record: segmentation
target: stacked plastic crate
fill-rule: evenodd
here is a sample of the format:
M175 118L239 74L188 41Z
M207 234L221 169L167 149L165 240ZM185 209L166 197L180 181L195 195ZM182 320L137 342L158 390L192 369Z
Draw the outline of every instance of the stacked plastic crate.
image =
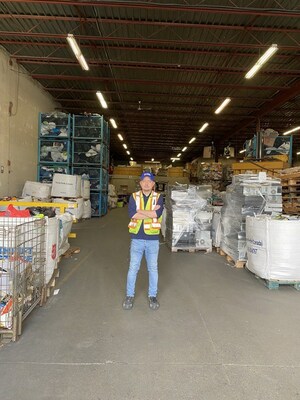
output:
M108 191L109 148L110 130L108 125L103 116L97 115L74 115L73 120L72 162L72 174L81 175L83 179L89 179L90 183L90 198L92 210L92 216L95 217L103 216L107 213Z
M39 123L38 170L38 182L51 183L53 178L54 173L70 174L70 141L72 126L72 118L70 114L60 113L39 113Z

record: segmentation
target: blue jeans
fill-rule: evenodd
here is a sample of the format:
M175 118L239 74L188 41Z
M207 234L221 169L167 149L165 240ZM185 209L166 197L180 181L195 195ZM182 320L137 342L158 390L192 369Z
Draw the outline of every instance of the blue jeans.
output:
M158 281L158 260L159 244L159 240L153 240L131 239L130 256L130 264L127 277L127 296L131 296L134 297L135 293L135 286L136 282L137 274L140 268L141 262L144 252L147 264L147 267L149 275L149 280L148 297L156 297L157 293Z

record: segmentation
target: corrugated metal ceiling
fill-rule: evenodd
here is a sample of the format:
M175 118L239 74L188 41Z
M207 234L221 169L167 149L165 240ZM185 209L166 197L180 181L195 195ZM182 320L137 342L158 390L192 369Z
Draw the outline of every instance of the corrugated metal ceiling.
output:
M138 160L155 157L165 161L175 155L173 150L188 145L189 138L196 136L196 140L183 155L182 161L188 161L200 154L202 147L213 142L221 148L230 142L239 150L246 139L254 134L258 117L262 127L270 127L281 132L299 124L300 70L300 5L298 0L279 2L275 0L259 1L201 1L155 1L63 1L16 0L0 2L0 44L61 104L63 110L76 113L87 112L97 112L116 119L119 130L112 130L112 152L117 159L127 157L117 138L118 131L125 137L133 157ZM259 57L272 43L278 43L279 50L266 66L251 80L245 80L244 75ZM90 71L82 71L67 44L66 37L69 32L74 34L90 67ZM102 90L110 106L106 112L102 110L95 96L96 90ZM230 105L218 116L213 112L225 97L232 97ZM211 125L200 135L198 130L206 120ZM300 141L296 135L295 145L300 147ZM138 110L140 100L142 110Z

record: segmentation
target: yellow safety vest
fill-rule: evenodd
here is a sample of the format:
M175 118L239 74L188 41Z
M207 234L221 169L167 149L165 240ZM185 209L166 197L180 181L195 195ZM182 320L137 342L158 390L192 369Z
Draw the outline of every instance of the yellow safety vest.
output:
M150 218L142 220L143 219L131 219L131 220L128 226L129 232L133 234L137 234L143 222L144 230L145 234L150 235L157 235L160 233L162 216L159 218ZM136 210L154 210L158 200L160 194L155 192L151 192L150 196L146 204L146 209L144 203L144 197L142 191L137 192L133 193L133 197L136 203Z

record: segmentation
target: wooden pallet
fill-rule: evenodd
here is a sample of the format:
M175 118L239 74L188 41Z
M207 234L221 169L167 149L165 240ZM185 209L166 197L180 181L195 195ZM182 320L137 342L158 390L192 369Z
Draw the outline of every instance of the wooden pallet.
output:
M269 280L261 278L256 275L255 275L259 280L263 280L266 287L271 290L277 290L281 286L287 285L292 286L297 290L300 291L300 281L278 280Z
M51 296L52 292L53 291L55 287L60 274L59 268L58 267L54 269L53 274L50 280L47 285L45 285L42 291L41 301L40 304L41 306L46 303L47 299Z
M207 253L212 251L212 249L211 248L205 249L201 248L189 247L184 248L178 247L172 247L170 248L172 252L187 252L191 253L200 252L202 251Z
M231 264L233 264L235 268L244 268L246 264L246 261L244 260L236 260L236 261L229 255L225 253L222 249L218 248L219 249L218 252L221 256L225 256L227 261Z
M0 346L12 342L10 341L14 341L14 334L12 330L0 328Z
M71 247L61 256L65 258L70 258L73 254L77 254L81 252L80 247L76 247L74 246L75 247Z

